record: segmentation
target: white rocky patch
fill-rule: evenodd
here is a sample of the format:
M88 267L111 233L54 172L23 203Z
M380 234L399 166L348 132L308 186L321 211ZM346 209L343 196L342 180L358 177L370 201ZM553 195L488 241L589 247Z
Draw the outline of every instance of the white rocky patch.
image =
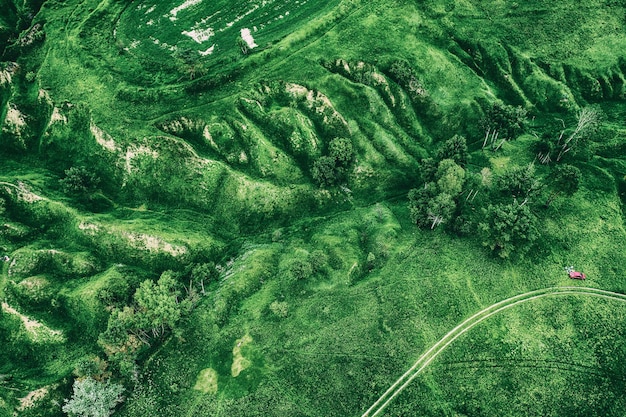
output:
M63 123L63 124L67 123L67 117L62 113L61 112L58 107L55 107L52 111L52 116L50 116L50 121L47 126L49 126L55 123Z
M182 34L190 37L196 42L200 44L210 39L210 38L216 34L212 28L205 29L195 29L191 31L183 31Z
M0 71L0 85L5 84L10 84L12 79L11 72L10 72L7 70L2 70L4 71Z
M26 126L26 122L23 114L16 108L11 106L7 112L6 116L5 121L16 127L20 128Z
M184 10L190 7L198 4L202 2L202 0L188 0L179 6L174 8L175 9L170 10L169 15L170 20L174 21L177 20L177 15L179 12Z
M123 234L135 248L147 250L151 252L157 252L159 251L168 253L175 257L186 253L188 249L184 246L176 245L169 243L158 237L139 233L134 233L124 232Z
M132 147L128 148L124 157L125 163L125 169L128 174L132 173L132 160L138 156L143 155L147 155L153 158L153 159L157 159L159 155L157 151L155 151L144 145L141 145L137 147Z
M17 411L21 412L34 407L36 403L45 397L49 393L48 387L43 387L36 390L29 392L26 396L19 399L20 403L21 404L17 407ZM17 416L17 413L13 414Z
M100 145L104 148L112 152L117 152L118 148L112 136L107 133L91 122L90 130L99 145Z
M198 51L201 56L205 56L210 55L213 53L215 48L215 44L211 46L211 47L204 51Z
M242 28L244 29L241 29L241 37L246 43L250 49L254 48L258 46L255 42L250 30L250 29L246 28Z

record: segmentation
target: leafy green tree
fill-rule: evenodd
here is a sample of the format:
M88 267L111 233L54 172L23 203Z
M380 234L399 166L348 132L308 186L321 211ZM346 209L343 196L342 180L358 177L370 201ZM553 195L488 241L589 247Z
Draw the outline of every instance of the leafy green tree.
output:
M488 108L483 119L481 121L482 128L485 130L487 136L496 134L501 139L510 140L514 139L527 129L527 111L520 106L513 106L505 104L500 101L496 101Z
M538 234L536 226L537 220L536 216L532 213L527 205L514 203L508 204L489 205L487 209L482 209L486 220L480 223L478 227L484 246L488 246L495 254L502 258L508 258L514 253L523 254L537 238Z
M154 337L159 337L165 334L166 330L173 330L180 319L182 314L182 310L187 307L187 301L182 304L179 302L180 292L176 289L177 284L171 271L164 272L156 283L151 280L147 280L141 283L134 296L136 305L137 327L151 330Z
M437 172L438 165L438 161L433 158L425 158L420 161L421 176L421 180L425 183L427 183L435 181L435 177Z
M93 173L83 166L79 166L77 167L72 167L65 171L65 177L59 181L60 184L64 192L68 194L79 195L86 195L94 192L97 188L101 180Z
M329 144L329 156L334 159L337 166L346 168L350 166L353 162L355 158L355 154L352 143L349 139L343 138L334 138Z
M454 161L451 159L443 159L438 166L436 176L436 183L438 188L441 193L445 193L451 196L455 196L461 193L465 178L465 170Z
M437 159L439 160L450 159L460 166L464 168L467 164L469 156L466 138L460 135L454 135L453 137L444 142L443 146L439 150L437 154Z
M567 196L572 196L579 189L582 178L582 175L580 171L577 167L570 165L561 165L556 167L550 177L553 190L545 204L547 208L561 193Z
M515 198L528 199L534 196L540 191L542 184L538 177L536 176L534 164L531 164L510 169L496 179L496 188L503 194L510 195Z
M124 400L122 394L124 390L124 386L109 382L100 382L89 377L75 380L73 386L73 394L71 399L65 401L65 405L61 409L71 417L107 417L113 414L115 407Z
M311 169L311 174L314 180L321 186L332 186L339 183L341 176L341 172L337 168L335 159L329 156L322 156L315 161Z
M205 282L210 283L218 280L219 272L216 267L215 263L211 262L207 263L196 264L191 271L191 276L192 280L198 283L201 287L201 293L205 295Z
M456 208L456 203L451 195L445 192L435 196L434 198L430 199L426 208L427 218L430 223L430 228L433 229L440 224L450 220Z

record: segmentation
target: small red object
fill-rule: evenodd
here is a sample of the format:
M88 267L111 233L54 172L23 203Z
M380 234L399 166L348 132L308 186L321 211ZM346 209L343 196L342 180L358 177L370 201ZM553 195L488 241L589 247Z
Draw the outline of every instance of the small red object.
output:
M586 275L584 273L572 270L572 271L569 272L569 277L572 279L578 279L582 280L586 279Z

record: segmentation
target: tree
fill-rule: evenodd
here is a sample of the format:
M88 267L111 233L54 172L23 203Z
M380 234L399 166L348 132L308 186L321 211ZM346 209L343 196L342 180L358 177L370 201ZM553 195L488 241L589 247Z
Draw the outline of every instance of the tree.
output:
M337 169L335 159L329 156L322 156L315 161L311 169L311 174L314 180L321 186L332 186L337 184L340 180L341 174Z
M581 109L577 116L577 124L573 131L564 139L565 130L561 132L558 142L560 148L556 160L560 161L564 154L571 151L575 146L598 128L600 123L600 111L595 107L586 107Z
M451 159L443 159L438 165L436 176L436 183L440 192L455 196L461 193L465 178L465 170Z
M334 159L335 163L337 166L346 168L350 166L353 162L355 158L355 154L352 143L349 139L343 138L334 138L329 144L329 156Z
M576 167L571 165L562 165L556 167L550 178L552 178L552 185L553 189L544 206L548 207L560 194L564 194L567 196L572 196L579 189L582 177L580 170Z
M437 156L438 160L450 159L460 166L465 167L468 161L469 156L466 139L464 136L458 135L454 135L453 137L444 142L443 146L439 150Z
M442 193L429 200L426 208L427 218L431 223L430 229L433 229L443 222L447 222L452 216L456 207L456 203L450 194Z
M151 280L146 280L141 283L134 296L137 307L136 306L137 327L151 330L154 337L159 337L165 334L166 330L173 330L181 317L181 309L186 307L179 302L180 292L176 288L176 282L171 271L164 272L156 283Z
M542 187L542 184L535 174L534 164L530 164L525 166L515 167L506 171L506 172L497 178L496 186L499 191L504 194L511 195L515 198L523 198L525 203L530 198L536 195Z
M219 272L216 267L215 263L211 262L207 263L196 264L191 271L191 276L192 280L199 282L201 286L201 290L202 294L205 294L205 280L208 284L213 281L217 281L219 276ZM191 291L191 287L189 290Z
M487 221L479 223L479 232L482 238L484 246L488 246L495 254L502 258L508 258L515 252L522 255L537 238L538 234L536 226L537 221L536 216L532 213L527 205L514 203L508 204L489 205L487 209L482 210Z
M60 184L64 192L68 194L79 195L86 195L94 192L101 181L96 175L83 166L79 166L77 167L71 167L65 171L65 177L59 181Z
M483 119L481 120L481 124L486 133L484 147L487 143L488 139L491 138L492 146L498 137L504 140L512 140L525 131L527 127L527 111L520 106L517 107L505 104L500 101L496 101L488 108Z
M109 382L100 382L89 377L75 380L73 386L73 394L71 399L65 401L65 405L61 408L64 412L73 417L107 417L111 415L114 409L119 403L123 402L123 396L124 386Z

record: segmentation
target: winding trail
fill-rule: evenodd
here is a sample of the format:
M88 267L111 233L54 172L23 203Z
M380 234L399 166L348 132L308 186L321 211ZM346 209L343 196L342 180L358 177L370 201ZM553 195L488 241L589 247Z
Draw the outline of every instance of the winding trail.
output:
M413 380L457 338L484 320L504 310L523 303L543 297L569 295L584 295L626 302L626 295L618 293L587 287L551 287L528 292L501 301L483 309L467 319L453 329L432 346L429 350L422 354L415 364L404 373L361 417L374 417L379 415L397 395L401 393Z

